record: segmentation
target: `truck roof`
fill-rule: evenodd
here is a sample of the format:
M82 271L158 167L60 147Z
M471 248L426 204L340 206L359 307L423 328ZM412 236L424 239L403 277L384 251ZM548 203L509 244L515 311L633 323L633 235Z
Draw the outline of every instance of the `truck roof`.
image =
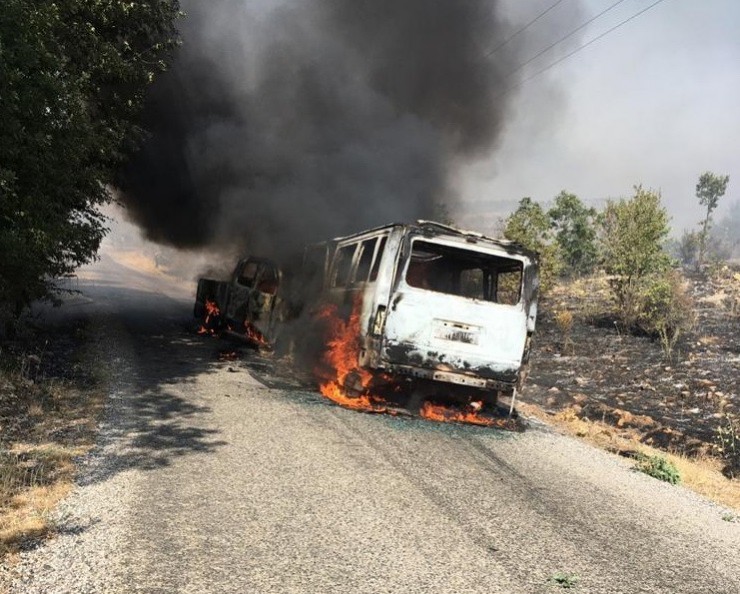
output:
M344 236L333 238L331 242L337 242L388 229L399 227L403 227L411 231L418 231L420 234L428 236L441 235L452 235L475 241L480 240L498 245L507 250L515 253L524 255L536 261L538 256L534 251L528 249L516 242L501 238L494 238L475 231L465 230L437 222L425 220L418 220L414 223L392 223L376 227L356 233Z

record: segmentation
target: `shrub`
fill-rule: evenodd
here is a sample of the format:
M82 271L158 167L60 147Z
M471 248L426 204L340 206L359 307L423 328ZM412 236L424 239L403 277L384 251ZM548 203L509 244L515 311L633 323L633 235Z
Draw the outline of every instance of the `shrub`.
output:
M576 586L580 578L576 574L564 572L558 572L551 576L549 581L554 584L562 588L567 589L572 588Z
M549 217L538 203L526 197L521 199L517 210L506 219L504 233L505 238L518 243L526 248L539 254L540 282L540 294L546 293L553 285L562 268L562 261L557 245L553 242L551 225Z
M573 324L573 316L571 312L567 310L561 310L555 313L555 322L561 334L561 347L564 353L572 347L572 341L571 337Z
M729 414L725 414L722 419L716 431L716 449L720 456L726 464L724 471L729 478L733 478L740 477L740 420L732 418Z
M676 255L684 266L690 266L695 265L698 259L699 243L699 236L697 232L685 230L676 245Z
M610 283L613 294L617 302L619 316L625 327L634 327L640 312L640 298L641 282L646 276L662 272L669 267L670 261L663 245L669 233L668 214L661 204L660 194L635 186L635 196L628 200L610 201L601 216L601 244L604 269L612 278Z
M676 344L681 335L692 328L695 322L694 304L691 296L687 290L685 281L678 271L671 270L659 275L655 275L645 279L640 299L638 324L646 332L659 338L661 346L666 358L670 359Z
M563 190L555 199L555 206L549 210L548 215L555 232L555 239L561 254L566 271L571 274L580 275L593 271L597 259L596 236L596 210L585 206L577 196Z
M731 271L725 266L721 272L725 276L726 292L726 296L723 301L723 304L730 316L734 318L740 318L740 273Z
M675 465L662 456L657 455L649 456L641 453L637 455L637 464L635 469L657 479L674 485L680 483L680 474Z

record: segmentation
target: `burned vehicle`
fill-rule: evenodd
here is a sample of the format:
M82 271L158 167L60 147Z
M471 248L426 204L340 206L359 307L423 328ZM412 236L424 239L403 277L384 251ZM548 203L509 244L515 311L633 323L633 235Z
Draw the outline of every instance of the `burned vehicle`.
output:
M249 257L239 261L228 280L218 280L202 277L198 282L194 311L194 316L202 321L200 332L205 333L225 332L235 337L241 338L255 345L268 347L272 345L281 317L281 300L279 293L281 282L281 273L275 262L262 258Z
M201 332L225 332L260 346L287 345L281 352L291 352L319 378L321 392L330 399L353 408L378 409L377 402L392 402L411 410L433 402L452 401L479 409L495 407L501 394L509 397L511 413L516 393L525 376L537 312L538 275L537 256L514 243L424 220L413 224L392 224L307 247L301 262L292 265L284 275L273 261L251 257L239 261L229 280L199 279L194 314L203 321Z
M338 335L328 337L330 356L322 374L333 384L321 390L335 390L351 398L385 388L408 394L411 402L443 397L465 403L496 405L499 395L510 396L511 404L525 374L537 312L538 275L537 256L517 244L421 220L415 224L392 224L309 247L304 258L304 273L315 282L317 311L330 309L330 316L345 320Z

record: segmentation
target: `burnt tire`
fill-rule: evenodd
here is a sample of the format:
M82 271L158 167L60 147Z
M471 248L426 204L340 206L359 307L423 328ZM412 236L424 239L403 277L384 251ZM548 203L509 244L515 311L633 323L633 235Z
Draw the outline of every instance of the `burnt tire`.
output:
M347 396L351 398L358 398L365 394L366 388L362 383L362 379L359 373L355 371L348 373L343 382L343 387Z

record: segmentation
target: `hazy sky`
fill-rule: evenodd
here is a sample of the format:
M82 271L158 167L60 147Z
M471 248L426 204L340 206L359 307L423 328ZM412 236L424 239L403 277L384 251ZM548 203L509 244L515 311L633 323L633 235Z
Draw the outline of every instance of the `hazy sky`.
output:
M702 215L694 193L699 174L706 170L730 175L730 186L718 209L719 216L733 200L740 200L740 0L667 0L522 86L498 152L466 170L459 180L467 212L495 210L505 204L504 210L525 195L546 203L564 188L599 206L606 198L629 195L634 183L660 190L677 229L697 224ZM571 47L547 53L527 67L525 78L654 2L650 0L626 0L570 40ZM537 45L538 27L553 27L559 12L581 7L580 24L612 4L615 0L566 0L524 34L530 38L527 43ZM505 0L510 19L525 24L555 0ZM574 28L572 23L562 30L562 36Z

